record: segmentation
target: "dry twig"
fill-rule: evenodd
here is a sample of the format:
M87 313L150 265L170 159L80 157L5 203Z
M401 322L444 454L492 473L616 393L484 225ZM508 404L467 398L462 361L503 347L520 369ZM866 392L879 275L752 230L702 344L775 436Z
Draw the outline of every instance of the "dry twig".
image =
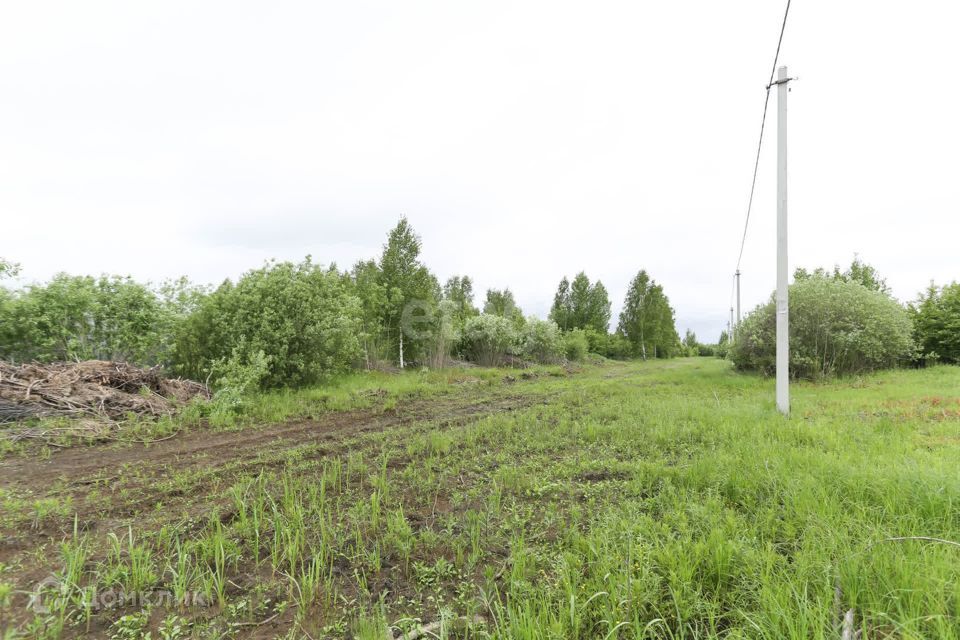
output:
M400 632L400 634L395 636L388 631L387 634L387 640L417 640L426 636L430 636L439 637L438 632L444 628L451 629L463 629L468 628L473 625L485 624L486 620L481 616L477 615L472 617L463 616L444 620L442 619L429 624L418 627L407 632Z

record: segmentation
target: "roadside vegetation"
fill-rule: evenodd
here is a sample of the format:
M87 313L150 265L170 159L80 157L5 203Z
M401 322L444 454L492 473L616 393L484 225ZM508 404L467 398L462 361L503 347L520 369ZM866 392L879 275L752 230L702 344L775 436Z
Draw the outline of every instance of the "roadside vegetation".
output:
M470 276L452 275L443 285L420 259L421 241L405 218L388 233L380 258L358 261L350 270L315 263L309 256L299 263L271 262L215 287L196 285L183 278L153 286L119 276L74 276L61 273L45 283L34 283L17 290L0 289L0 358L17 362L49 362L98 359L164 367L169 373L211 383L217 388L243 386L255 389L302 388L328 382L351 371L421 367L438 368L470 362L484 366L557 363L584 360L590 352L609 358L668 357L681 353L681 343L674 325L674 313L662 288L642 270L633 281L616 331L610 334L611 304L604 285L579 272L571 284L562 279L548 320L525 316L509 288L487 290L478 308ZM16 275L18 266L4 261L0 276Z
M739 370L772 373L776 311L772 300L749 313L733 335L722 332L717 343L701 343L689 329L681 340L673 308L662 286L642 268L631 281L612 333L611 303L606 287L583 272L560 279L547 320L525 315L508 287L488 290L478 308L470 276L452 275L443 285L420 259L421 240L404 217L389 233L379 258L358 261L350 270L316 263L308 256L300 263L271 262L215 287L194 284L183 278L153 286L120 276L59 276L15 290L0 287L0 358L15 362L52 362L96 359L162 367L169 373L211 383L215 388L250 389L302 388L324 383L351 371L422 367L434 369L471 362L486 367L585 361L589 353L617 360L714 355L730 359ZM800 379L862 373L896 366L960 362L960 284L931 285L907 306L894 299L886 282L873 267L856 257L848 269L797 269L791 291L791 375ZM20 266L0 261L0 279L16 275Z
M790 375L796 378L818 379L858 374L901 366L922 366L944 362L956 364L960 361L960 286L955 283L941 287L931 284L918 300L905 306L895 299L885 281L872 266L855 257L848 269L797 269L789 289L790 319ZM775 367L776 304L772 295L770 300L747 315L733 336L722 335L716 353L729 358L738 369L772 375Z
M797 280L789 289L790 319L790 370L793 377L816 378L854 374L895 367L910 362L914 355L912 324L907 310L890 297L854 282L846 282L820 277ZM748 316L738 329L728 356L738 368L773 375L775 371L776 329L776 302L772 299Z
M14 637L191 638L401 638L405 632L451 638L838 638L846 616L863 638L958 638L960 523L960 483L954 466L960 450L960 368L904 370L794 387L794 418L785 420L773 410L770 380L737 374L715 358L595 364L574 372L552 367L521 377L494 370L376 375L328 391L266 393L250 409L258 418L250 424L209 429L155 445L99 444L79 458L70 449L51 451L49 466L14 457L0 469L6 543L0 553L0 586L7 595L2 613ZM51 574L38 593L46 614L24 608L29 591ZM154 594L138 602L104 602L105 594ZM308 409L314 419L270 424Z

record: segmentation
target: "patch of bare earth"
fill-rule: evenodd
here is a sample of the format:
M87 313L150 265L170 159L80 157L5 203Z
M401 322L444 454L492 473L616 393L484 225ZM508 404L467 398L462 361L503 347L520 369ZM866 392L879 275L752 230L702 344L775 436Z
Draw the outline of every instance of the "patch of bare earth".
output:
M483 394L468 388L444 397L400 402L391 410L369 409L330 413L311 420L294 420L278 424L222 432L199 427L153 444L130 444L119 446L114 442L55 449L47 459L9 458L0 462L0 488L27 506L48 497L70 507L53 516L32 522L20 520L0 522L0 563L15 568L4 579L12 579L17 589L26 591L57 568L57 544L73 532L74 523L86 535L105 540L108 533L124 532L129 524L139 529L187 514L200 519L222 506L217 487L223 488L235 477L283 464L284 452L308 445L311 457L337 456L355 448L357 439L367 435L424 428L455 428L494 414L516 410L544 400L541 394L519 395L516 386L504 386ZM213 482L190 481L188 490L177 489L172 477L192 473ZM36 553L45 547L49 553Z

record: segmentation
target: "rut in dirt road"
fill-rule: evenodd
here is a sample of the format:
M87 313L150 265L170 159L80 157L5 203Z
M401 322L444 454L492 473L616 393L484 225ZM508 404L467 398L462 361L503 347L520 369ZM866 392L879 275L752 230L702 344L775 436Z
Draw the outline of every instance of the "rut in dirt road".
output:
M120 447L113 443L71 447L55 451L47 460L25 459L8 460L0 468L0 486L39 495L44 493L55 483L65 483L69 487L82 486L118 472L126 465L135 465L140 469L159 469L167 465L175 465L178 472L200 466L210 469L255 458L265 450L273 452L313 442L336 442L359 434L413 426L422 422L461 423L496 413L525 407L540 400L538 396L494 396L479 400L460 397L413 401L388 412L365 410L331 413L314 420L296 420L266 427L251 427L235 431L191 430L168 440L146 445L136 444Z
M0 562L11 562L41 539L58 540L71 532L75 517L83 532L123 530L132 519L154 512L161 503L168 512L207 514L217 498L198 486L196 491L170 487L173 476L191 470L218 481L235 474L252 473L283 463L283 451L309 444L321 443L317 455L338 455L357 442L355 438L364 434L429 427L447 428L465 425L488 416L545 402L549 394L508 395L494 392L478 398L476 394L412 400L388 411L373 409L330 413L313 420L302 420L226 432L197 429L151 445L138 444L122 447L110 443L57 449L48 460L26 459L7 460L0 468L0 488L33 501L47 497L70 506L70 515L47 520L43 527L29 531L5 531L0 549Z

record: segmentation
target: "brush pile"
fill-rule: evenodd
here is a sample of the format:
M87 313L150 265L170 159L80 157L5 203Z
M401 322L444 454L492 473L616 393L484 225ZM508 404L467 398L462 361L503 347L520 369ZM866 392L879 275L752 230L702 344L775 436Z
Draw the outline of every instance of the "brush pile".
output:
M94 361L43 364L31 363L16 365L0 362L0 423L46 416L92 416L109 420L122 419L130 413L142 416L161 416L173 414L178 406L198 396L209 398L210 392L205 385L187 380L166 378L162 375L159 367L139 368L124 362Z

